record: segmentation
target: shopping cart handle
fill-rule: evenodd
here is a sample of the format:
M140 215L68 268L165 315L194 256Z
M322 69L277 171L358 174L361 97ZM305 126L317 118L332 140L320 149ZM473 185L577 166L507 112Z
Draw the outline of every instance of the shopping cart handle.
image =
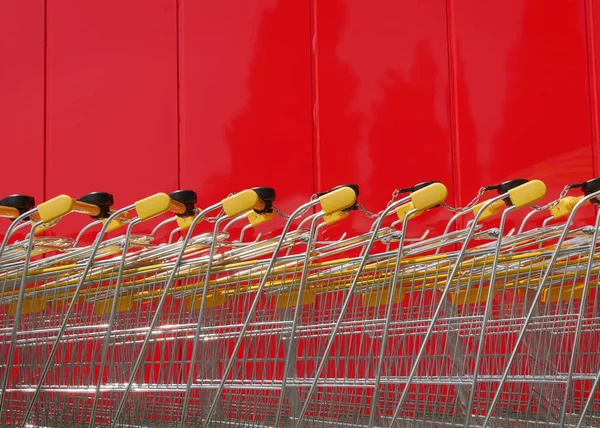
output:
M85 195L78 199L78 201L97 206L100 211L98 215L90 216L97 220L101 220L109 217L111 213L110 210L111 207L114 203L114 199L112 194L105 192L93 192Z
M6 197L0 200L0 217L4 217L13 219L28 211L29 211L35 207L35 201L33 197L25 195L19 194L15 194Z
M326 192L317 194L322 211L327 215L343 210L355 209L356 205L356 201L358 194L358 186L350 184L351 185L346 185L338 186Z
M192 217L196 214L196 209L195 205L197 202L197 195L195 191L189 190L177 190L177 191L170 193L169 196L172 200L180 203L185 206L185 212L181 213L175 213L179 217Z
M62 217L71 212L83 213L92 216L98 216L100 213L100 208L97 206L76 200L66 195L60 195L41 204L37 207L39 218L43 223L50 223Z
M256 187L251 190L257 193L259 200L264 203L264 207L256 207L247 213L247 218L252 227L256 227L269 221L274 217L273 202L275 201L276 195L275 189L270 187Z
M505 200L499 200L491 203L479 216L479 221L482 221L490 217L491 217L500 212L508 206ZM483 207L484 205L488 203L488 199L475 205L472 209L473 214L476 216Z
M533 203L543 198L546 194L546 186L541 180L532 180L506 191L509 196L510 204L517 208L519 208Z
M222 201L222 206L224 211L228 217L232 218L249 211L250 210L255 210L258 212L264 212L267 208L267 202L261 199L259 193L263 194L266 198L269 194L268 188L256 188L259 190L252 189L248 189L235 194L223 200ZM275 190L271 189L273 198Z
M431 183L418 189L410 194L411 201L415 209L422 211L432 208L444 202L448 194L447 189L442 183L436 182Z
M274 217L274 213L273 212L261 214L262 213L258 213L254 210L252 210L248 212L247 216L249 223L253 226L251 227L256 227L269 221Z
M580 196L576 197L572 196L568 196L559 200L557 204L550 209L550 213L553 217L555 219L561 218L570 213L578 202L586 196Z
M187 209L185 205L177 201L172 199L166 193L158 193L135 202L135 208L138 218L142 221L144 221L159 215L168 211L170 211L176 214L181 214L185 213Z
M319 199L322 196L335 191L341 188L348 187L352 189L357 197L359 196L359 186L355 184L343 184L345 185L340 185L326 191L317 193L316 195Z
M519 178L518 179L514 179L506 181L498 185L492 186L488 186L488 190L497 190L498 194L504 194L515 188L524 184L530 180Z
M541 180L531 180L506 191L500 194L508 194L508 198L495 201L488 205L485 209L479 216L479 221L484 220L500 212L508 206L513 206L517 209L527 205L531 204L544 197L546 193L546 186ZM472 207L472 211L474 215L478 215L479 211L490 201L483 201ZM516 182L518 180L512 180L512 182Z
M586 196L598 191L600 191L600 178L594 178L583 183L582 185L582 189L584 193ZM589 201L595 205L600 205L600 200L597 198L593 198Z
M415 206L414 206L413 202L406 202L408 203L402 205L398 207L395 211L400 221L405 221L406 218L409 212L415 210ZM423 212L422 210L418 210L412 214L407 218L412 219L422 214Z
M268 214L273 212L273 202L275 201L276 195L275 189L271 187L256 187L251 189L253 191L258 195L259 200L264 203L264 207L258 206L254 208L254 212L258 214Z

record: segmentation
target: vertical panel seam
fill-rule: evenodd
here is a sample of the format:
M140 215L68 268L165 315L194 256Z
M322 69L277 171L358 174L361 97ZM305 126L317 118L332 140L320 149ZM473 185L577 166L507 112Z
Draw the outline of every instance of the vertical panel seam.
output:
M42 157L43 155L42 178L42 198L44 202L47 197L47 33L47 0L44 0L44 5L43 16L44 22L43 26L44 30L43 43L43 113L43 150Z
M181 122L180 91L180 21L180 0L175 0L176 12L176 88L176 95L177 137L177 189L181 188Z
M596 176L598 172L599 163L597 158L598 154L596 147L598 136L599 127L598 120L598 105L597 84L596 59L594 34L593 3L588 0L584 0L584 5L586 45L586 55L588 71L588 84L589 96L590 118L590 128L592 156L593 161L592 164L593 175Z
M459 142L458 105L457 99L456 64L455 55L456 57L456 45L453 21L454 19L452 7L452 0L446 0L447 47L448 51L448 71L449 93L450 132L451 171L454 200L454 206L462 203L462 197L460 185L460 157L458 148Z
M316 89L314 80L316 71L313 56L313 28L314 22L312 14L313 13L312 0L307 0L308 4L309 50L309 79L310 83L309 87L310 95L310 108L311 144L311 154L312 176L312 192L313 194L317 192L317 164L316 129L316 97L315 93Z

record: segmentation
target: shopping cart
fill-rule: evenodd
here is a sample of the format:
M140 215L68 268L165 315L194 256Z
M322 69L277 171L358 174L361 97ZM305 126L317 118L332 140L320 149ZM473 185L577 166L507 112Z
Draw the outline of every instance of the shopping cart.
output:
M13 218L0 247L1 386L0 419L5 426L178 426L360 427L419 426L600 426L600 375L597 290L600 256L596 250L600 214L593 225L574 227L573 221L582 205L599 203L600 179L568 186L556 201L542 207L531 205L546 194L541 181L516 180L482 188L474 202L457 210L442 234L411 239L416 217L434 209L445 209L446 188L441 183L428 182L395 191L386 208L371 214L358 201L358 186L344 185L314 196L288 216L274 207L275 193L272 188L255 188L236 193L199 210L195 192L160 193L113 212L111 195L97 192L76 200L63 195L36 206L32 199L18 194L0 201L0 216ZM82 212L94 218L74 239L40 237L36 230L48 228L70 212ZM322 239L322 229L351 215L367 215L374 223L365 233L328 242ZM278 215L286 221L278 236L244 241L246 229L262 226ZM136 225L169 211L175 213L147 235L134 234ZM504 230L513 211L533 206L517 232ZM547 216L541 227L526 228L532 216ZM486 218L500 214L499 227L485 227ZM83 233L97 233L92 245L81 245ZM165 242L156 239L158 229L172 227ZM14 231L30 229L24 241L14 241ZM478 201L492 189L499 194L484 202ZM106 239L107 231L124 230L121 236ZM580 187L583 196L570 196L566 193Z

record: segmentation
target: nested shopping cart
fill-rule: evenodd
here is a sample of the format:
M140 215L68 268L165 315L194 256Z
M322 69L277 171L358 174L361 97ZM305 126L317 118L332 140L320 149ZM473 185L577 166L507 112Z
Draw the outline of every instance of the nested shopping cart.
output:
M598 426L600 368L597 290L600 255L596 252L599 216L592 225L574 227L573 221L582 205L599 203L600 179L567 186L556 201L544 206L533 206L547 190L540 180L516 180L482 188L475 200L464 209L453 209L444 203L448 192L442 183L428 182L395 191L388 205L378 212L369 212L358 202L358 186L344 185L314 196L288 216L275 207L275 191L270 188L254 188L235 193L200 209L195 192L160 193L115 211L111 194L94 192L77 200L63 195L36 206L32 198L16 195L0 200L0 216L13 218L0 248L0 377L0 421L7 426L267 426L271 427L372 426ZM72 211L93 217L76 239L41 237L37 231L47 229ZM335 241L323 240L323 229L350 216L365 215L373 221L369 231ZM443 233L435 237L416 229L415 217L446 208L455 213ZM278 236L248 241L243 236L248 227L265 227L277 215L286 222ZM135 234L135 225L167 212L174 213L150 234ZM518 231L504 227L514 210L532 207ZM547 215L541 227L527 228L530 217ZM158 228L172 227L166 242L156 239ZM96 233L92 246L80 244L82 234ZM500 226L486 227L486 218L499 214ZM12 238L17 229L29 230L23 242ZM123 230L121 236L106 239L107 231ZM498 195L480 203L486 192L495 190ZM581 197L566 194L579 187Z

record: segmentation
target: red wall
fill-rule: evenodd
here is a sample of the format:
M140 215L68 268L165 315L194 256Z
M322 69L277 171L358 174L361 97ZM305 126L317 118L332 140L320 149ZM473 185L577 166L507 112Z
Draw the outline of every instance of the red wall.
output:
M548 200L557 196L564 184L593 177L600 166L598 142L598 76L600 40L600 8L590 0L510 0L483 2L476 0L369 1L363 0L222 0L108 0L100 2L30 0L18 2L0 1L0 137L4 176L0 184L0 194L31 193L39 201L64 193L77 197L90 191L112 191L119 207L157 191L191 188L199 192L199 204L203 207L247 186L270 185L278 190L279 205L288 212L316 191L349 181L361 185L361 200L370 210L381 210L395 188L435 178L449 186L451 204L467 204L481 186L514 177L539 178L549 185ZM421 223L437 229L450 214L441 212L421 217ZM68 219L51 233L72 234L85 220ZM358 213L344 226L363 231L368 220Z

